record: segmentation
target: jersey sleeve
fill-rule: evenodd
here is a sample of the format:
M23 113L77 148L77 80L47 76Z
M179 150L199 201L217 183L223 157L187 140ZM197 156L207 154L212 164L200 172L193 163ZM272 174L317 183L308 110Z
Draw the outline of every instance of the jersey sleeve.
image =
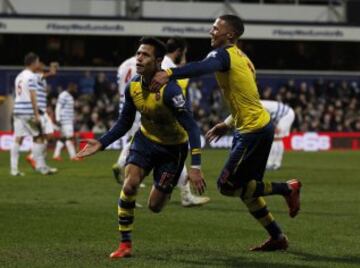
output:
M135 118L136 112L136 108L133 102L132 98L130 94L130 85L129 83L125 90L125 102L118 120L116 122L109 131L104 134L99 140L99 141L102 145L102 149L104 149L115 141L122 137L124 135L129 131L133 124Z
M223 47L218 49L214 50L209 53L206 58L201 61L189 63L181 67L167 69L166 71L170 76L171 79L191 78L192 77L215 72L227 72L230 68L230 57L227 51Z
M201 149L200 130L195 121L188 107L187 102L180 87L176 83L170 82L165 89L164 96L164 100L165 104L172 110L176 118L181 125L186 131L188 133L191 150L191 166L200 166L201 162Z

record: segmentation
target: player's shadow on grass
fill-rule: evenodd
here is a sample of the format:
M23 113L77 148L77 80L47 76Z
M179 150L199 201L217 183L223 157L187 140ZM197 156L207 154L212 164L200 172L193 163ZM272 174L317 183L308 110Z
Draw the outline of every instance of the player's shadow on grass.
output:
M349 256L339 257L325 256L317 255L305 252L295 251L289 250L288 253L295 255L295 256L307 261L314 261L338 263L347 264L360 264L360 257L358 256Z
M252 259L248 259L243 257L239 255L229 255L222 251L206 250L203 251L195 250L188 250L177 250L175 255L169 254L164 255L163 251L156 254L151 254L151 258L157 261L168 263L169 262L177 262L183 265L187 265L190 267L225 267L234 268L238 267L255 268L309 268L313 266L300 265L296 265L287 263L272 263L260 261L255 261ZM277 254L286 254L284 251ZM196 260L194 256L195 252L197 256ZM258 253L261 254L272 254L270 253ZM252 253L250 257L255 257Z

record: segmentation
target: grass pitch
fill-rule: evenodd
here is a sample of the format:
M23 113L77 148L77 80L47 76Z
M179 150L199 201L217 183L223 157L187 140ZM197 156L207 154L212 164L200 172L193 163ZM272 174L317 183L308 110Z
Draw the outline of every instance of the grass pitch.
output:
M117 157L117 152L104 152L78 163L74 163L67 160L59 163L49 162L60 169L59 174L45 177L34 173L24 161L20 163L23 171L28 174L24 177L10 177L8 168L9 156L7 152L0 152L0 267L172 267L272 267L276 268L309 267L360 267L360 152L300 153L289 153L285 155L284 167L279 171L266 173L266 179L283 180L294 177L299 177L303 181L302 210L297 218L289 219L284 200L280 197L266 197L269 208L290 239L290 247L287 252L265 253L252 253L247 250L249 246L262 242L267 236L263 229L247 212L244 205L238 199L223 197L216 191L215 182L227 155L227 150L209 150L204 152L203 168L208 184L207 195L211 197L211 203L203 207L195 208L181 208L178 189L174 192L172 200L162 214L153 214L146 208L136 210L134 241L134 258L110 262L107 255L117 247L118 240L117 225L117 199L120 188L112 177L111 166ZM139 193L138 201L145 205L150 188L151 176L145 180L148 186Z

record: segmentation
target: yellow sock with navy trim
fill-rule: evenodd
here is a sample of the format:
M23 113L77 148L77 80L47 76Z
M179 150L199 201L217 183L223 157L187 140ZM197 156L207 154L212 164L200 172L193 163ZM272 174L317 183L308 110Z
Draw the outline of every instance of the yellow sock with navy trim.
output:
M242 193L242 198L249 199L247 198L252 198L271 195L286 195L290 194L291 191L288 186L287 183L279 183L266 181L262 181L250 180L245 186Z
M132 196L127 195L122 191L121 191L119 200L118 205L118 216L119 230L121 234L121 241L125 242L127 241L131 241L131 233L133 228L134 216L134 211L136 203L135 201L136 199L136 195L132 195Z
M253 198L243 199L243 201L248 208L253 217L264 227L272 238L277 239L278 239L282 232L279 226L276 222L274 218L267 208L264 198L260 197L255 197L257 198Z

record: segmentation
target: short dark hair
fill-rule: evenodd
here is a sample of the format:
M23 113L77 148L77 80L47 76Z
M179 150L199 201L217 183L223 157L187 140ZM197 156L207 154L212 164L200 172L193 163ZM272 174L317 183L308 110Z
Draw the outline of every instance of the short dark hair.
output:
M239 16L227 14L219 17L219 19L226 21L233 29L238 39L244 32L244 24L242 20Z
M39 56L36 54L32 52L29 52L29 53L25 55L24 60L24 64L25 66L29 66L35 62L39 59Z
M171 53L177 50L178 49L180 49L180 51L184 51L187 46L187 43L185 39L181 37L175 36L176 37L172 37L167 40L166 47L168 53Z
M150 45L154 47L155 49L155 57L158 58L164 58L164 57L166 53L166 46L162 41L157 38L153 37L142 37L140 40L140 45L144 44L145 45Z

